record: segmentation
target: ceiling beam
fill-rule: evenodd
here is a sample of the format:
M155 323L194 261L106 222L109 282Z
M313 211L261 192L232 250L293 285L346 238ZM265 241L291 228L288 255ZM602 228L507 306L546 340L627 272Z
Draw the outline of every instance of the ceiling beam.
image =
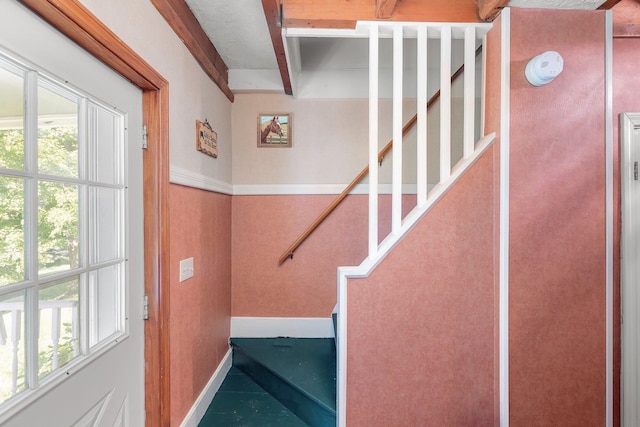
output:
M328 28L354 28L358 20L376 20L376 0L281 0L283 8L282 26L287 27ZM395 5L390 20L394 21L449 22L481 22L478 13L477 0L387 0Z
M381 19L388 19L392 16L397 4L399 0L376 0L376 18Z
M501 10L505 8L509 2L509 0L478 0L478 15L482 21L493 21L497 17Z
M285 50L280 21L280 0L262 0L262 4L276 58L283 85L284 91L288 96L293 94Z
M602 10L606 10L610 9L622 0L606 0L603 4L598 7L598 9Z
M206 73L227 97L230 101L234 101L234 95L231 91L228 85L228 68L196 18L184 0L151 0L151 1L173 30L183 42L187 48Z

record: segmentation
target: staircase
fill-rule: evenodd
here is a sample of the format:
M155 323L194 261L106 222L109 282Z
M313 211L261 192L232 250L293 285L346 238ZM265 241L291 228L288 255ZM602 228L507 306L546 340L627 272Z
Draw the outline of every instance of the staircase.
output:
M290 426L332 427L336 425L336 361L335 344L333 338L233 338L231 342L233 353L233 365L201 421L199 427L218 426L243 426L247 427Z

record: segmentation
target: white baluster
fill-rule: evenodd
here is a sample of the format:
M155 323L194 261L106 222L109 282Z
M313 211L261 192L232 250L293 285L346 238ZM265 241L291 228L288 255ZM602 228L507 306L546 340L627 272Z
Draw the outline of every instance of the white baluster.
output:
M52 313L51 316L51 335L52 345L53 349L52 370L56 370L59 366L58 353L60 333L60 307L51 308Z
M468 25L465 29L464 52L464 96L463 100L464 104L464 114L463 155L466 160L474 152L475 136L475 41L475 27Z
M4 345L6 344L7 336L6 328L4 320L4 313L3 311L0 315L0 345Z
M12 372L12 389L11 394L14 395L17 393L18 369L18 360L19 362L18 354L20 338L21 330L21 310L12 310L12 339L13 349Z
M417 52L417 66L418 70L417 75L417 203L418 207L422 207L427 201L427 182L428 178L427 173L427 80L428 76L427 59L427 25L421 25L418 29Z
M379 68L379 29L377 24L371 24L369 36L369 243L369 249L368 253L371 260L377 254L378 246L378 135L378 102Z
M79 308L77 303L74 303L72 307L72 326L71 330L72 330L73 353L74 359L79 353L79 341L78 337L79 327Z
M440 81L440 183L442 184L450 178L451 170L451 26L443 26L441 30L441 48Z
M396 234L400 232L402 217L402 162L403 140L402 133L403 75L403 26L395 25L393 32L393 145L392 149L393 155L392 186L392 233Z

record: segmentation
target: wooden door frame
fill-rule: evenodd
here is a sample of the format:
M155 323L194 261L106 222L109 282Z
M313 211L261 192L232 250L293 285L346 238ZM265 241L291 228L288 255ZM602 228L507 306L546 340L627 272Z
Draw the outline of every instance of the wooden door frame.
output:
M146 426L170 426L169 323L169 217L168 200L169 178L168 128L169 118L169 86L167 81L77 0L18 0L55 28L143 91L143 122L147 127L147 139L148 147L143 154L144 230L144 289L149 301L149 320L145 321L145 400Z

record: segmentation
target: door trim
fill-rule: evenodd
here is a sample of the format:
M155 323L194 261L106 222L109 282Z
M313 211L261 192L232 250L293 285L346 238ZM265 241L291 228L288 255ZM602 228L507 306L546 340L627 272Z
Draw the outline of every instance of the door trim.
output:
M637 233L638 221L634 220L631 199L632 189L630 184L634 181L634 162L631 157L631 145L634 140L640 144L640 138L633 135L635 130L640 129L640 113L622 113L620 117L621 141L621 199L622 204L621 255L621 313L623 321L621 327L621 426L636 426L640 420L640 414L636 403L639 396L640 355L638 351L640 327L640 317L637 311L640 293L637 287L627 286L631 283L638 283L639 270L637 266L637 260L640 255L638 246L634 243L633 234Z
M145 293L149 299L149 320L145 321L145 402L146 426L170 426L169 318L169 220L168 197L169 184L168 125L169 116L168 107L169 89L168 82L77 0L18 0L95 57L130 81L143 91L143 120L147 127L148 137L148 146L143 155L144 220L145 274Z

